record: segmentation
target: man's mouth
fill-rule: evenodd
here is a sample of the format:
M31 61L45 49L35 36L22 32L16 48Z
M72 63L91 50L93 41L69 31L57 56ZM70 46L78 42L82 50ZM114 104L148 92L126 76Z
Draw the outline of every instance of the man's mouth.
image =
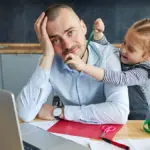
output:
M68 55L66 54L73 53L74 54L79 48L79 46L75 46L69 49L64 50L63 55Z
M74 53L78 50L78 46L77 46L73 48L68 52L70 53Z

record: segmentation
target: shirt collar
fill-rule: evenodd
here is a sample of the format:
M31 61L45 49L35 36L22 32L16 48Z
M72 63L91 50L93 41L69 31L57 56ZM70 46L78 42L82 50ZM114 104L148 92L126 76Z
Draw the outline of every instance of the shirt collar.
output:
M88 64L95 66L99 60L100 58L100 56L95 45L94 46L93 42L90 42L90 44L88 46L89 55L88 60Z

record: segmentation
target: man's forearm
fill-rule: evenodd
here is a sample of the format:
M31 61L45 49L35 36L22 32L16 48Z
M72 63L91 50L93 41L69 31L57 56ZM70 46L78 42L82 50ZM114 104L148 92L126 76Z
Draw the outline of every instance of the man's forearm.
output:
M54 56L55 55L43 55L42 60L41 58L40 66L42 69L46 71L50 69L51 68Z
M49 94L51 91L51 87L50 83L48 79L49 79L49 71L42 71L44 70L39 67L41 66L38 66L27 84L26 85L22 90L18 96L16 102L18 110L18 114L23 121L27 122L32 120L36 116L40 109L43 103L45 103Z
M88 123L95 124L104 124L108 123L113 124L124 124L126 123L129 111L128 110L128 103L124 103L110 102L103 102L105 103L93 104L85 106L74 106L68 105L64 107L64 117L66 120L70 120L72 121ZM125 95L125 99L126 97L128 95Z

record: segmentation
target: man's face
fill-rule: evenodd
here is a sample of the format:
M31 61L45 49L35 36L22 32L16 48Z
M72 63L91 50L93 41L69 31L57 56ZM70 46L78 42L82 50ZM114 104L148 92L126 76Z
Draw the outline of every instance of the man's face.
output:
M86 48L86 40L85 35L87 31L86 27L83 21L78 19L78 17L71 11L67 9L61 9L60 12L59 16L53 21L48 21L47 26L47 32L49 36L53 46L56 54L58 55L64 60L66 56L68 53L72 53L78 55L80 58L83 55Z

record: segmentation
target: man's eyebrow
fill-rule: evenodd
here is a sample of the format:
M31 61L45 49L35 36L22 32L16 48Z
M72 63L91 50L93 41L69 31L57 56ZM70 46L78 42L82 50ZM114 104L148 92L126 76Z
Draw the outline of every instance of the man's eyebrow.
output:
M64 31L64 33L69 31L70 30L74 28L75 27L71 27L67 29Z
M59 36L60 35L55 34L57 35L49 35L49 38L55 38ZM63 32L65 33L74 28L75 27L71 27L67 29Z

